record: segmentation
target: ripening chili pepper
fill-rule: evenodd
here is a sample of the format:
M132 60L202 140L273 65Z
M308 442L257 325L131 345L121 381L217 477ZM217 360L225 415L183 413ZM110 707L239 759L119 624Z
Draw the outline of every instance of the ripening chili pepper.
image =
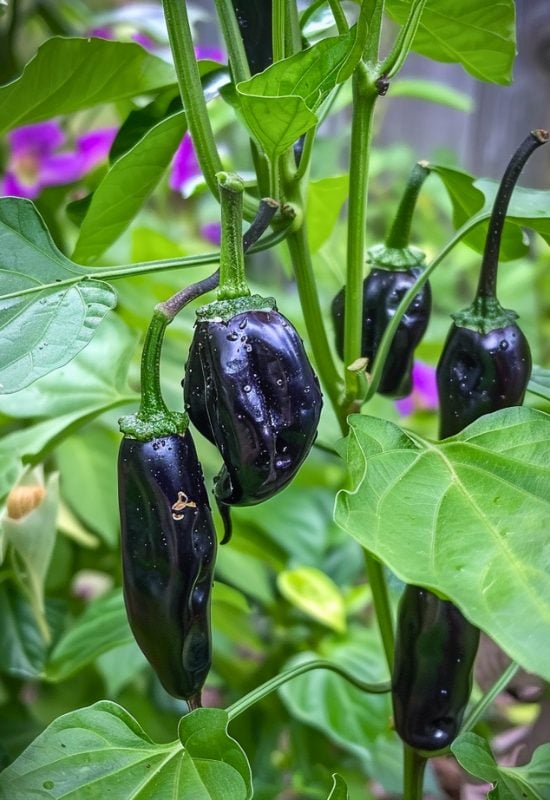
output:
M465 620L462 614L451 602L442 600L428 590L413 586L406 586L399 604L392 684L394 723L398 734L408 745L419 750L434 751L448 746L457 735L470 694L472 679L472 668L479 640L479 630Z
M409 240L412 217L420 189L429 172L429 167L424 161L415 165L408 182L395 219L385 242L369 249L370 271L363 283L362 342L360 355L368 360L368 365L372 367L385 331L404 296L415 282L422 271L425 258L423 251L409 245ZM400 322L392 342L377 391L381 394L393 397L404 397L412 391L412 369L415 349L427 329L431 308L431 289L427 281L407 309ZM333 299L331 310L335 331L335 344L338 355L344 360L345 286Z
M243 184L237 177L219 173L222 202L222 244L218 300L198 310L193 341L189 352L184 381L185 406L191 420L201 433L218 447L225 463L215 481L215 496L222 509L230 505L250 505L266 500L287 485L305 459L315 439L322 405L322 398L318 381L306 355L302 341L293 326L277 309L274 299L251 296L244 277L244 260L240 235Z
M138 414L122 418L119 423L124 436L119 451L118 478L124 598L129 622L137 642L167 691L174 696L186 699L191 709L200 706L201 690L211 665L210 598L216 550L216 537L201 469L190 433L186 415L169 412L160 393L159 372L160 351L165 329L170 320L162 311L156 310L147 335L142 358L142 398Z
M527 136L512 158L505 172L495 199L489 226L476 296L470 307L454 315L454 323L451 327L437 368L437 379L440 407L440 438L446 438L454 435L481 416L500 409L522 404L531 371L531 357L528 343L516 320L518 315L514 311L502 308L496 296L496 285L500 245L506 213L514 187L524 165L534 150L548 140L548 132L536 129Z

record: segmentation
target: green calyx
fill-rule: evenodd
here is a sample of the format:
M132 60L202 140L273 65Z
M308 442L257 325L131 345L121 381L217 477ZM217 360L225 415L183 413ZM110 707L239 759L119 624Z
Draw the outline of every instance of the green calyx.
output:
M518 314L512 310L503 308L495 297L487 297L481 296L476 298L470 307L452 315L456 325L460 327L470 328L482 335L486 335L495 330L515 324Z
M196 312L198 322L203 321L220 321L227 322L235 316L242 313L261 310L268 311L277 310L276 302L273 297L263 297L260 295L250 295L243 297L238 297L233 299L219 300L198 308Z
M390 270L406 270L414 267L424 265L426 256L424 252L418 248L411 246L400 248L389 247L384 244L378 244L368 249L368 263L375 268L379 267Z
M174 434L178 434L182 435L186 432L189 422L187 413L173 412L164 409L154 413L147 414L147 416L141 416L140 413L121 417L118 422L120 431L126 436L133 438L139 441L150 441L157 438Z

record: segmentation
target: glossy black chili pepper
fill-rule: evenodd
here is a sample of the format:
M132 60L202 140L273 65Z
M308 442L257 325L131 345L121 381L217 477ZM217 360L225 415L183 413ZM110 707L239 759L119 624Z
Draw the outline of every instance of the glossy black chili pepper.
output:
M429 591L415 586L406 586L399 605L392 685L393 714L395 727L400 736L408 745L419 750L434 751L449 746L458 733L471 691L472 668L479 640L479 630L468 622L452 603L442 600Z
M264 70L271 64L273 59L272 50L272 0L232 0L232 2L245 50L251 73L253 75Z
M515 184L524 165L531 154L549 139L547 132L538 130L530 133L513 156L506 170L497 193L489 226L476 297L471 307L453 315L455 321L450 330L437 369L437 381L440 405L440 438L452 436L483 415L500 409L522 404L531 372L531 357L528 342L516 322L517 314L513 311L502 308L496 297L496 284L500 244L506 213Z
M216 314L216 307L223 308L223 303L212 304L199 311L184 380L185 406L191 420L201 433L219 448L225 464L216 480L215 495L220 502L229 505L250 505L266 500L288 484L306 457L315 439L322 403L319 384L307 357L300 337L290 322L263 298L247 298L261 307L232 314L225 320Z
M124 596L129 622L137 642L167 691L174 696L186 699L192 707L200 705L200 694L211 664L210 598L216 550L216 538L201 469L191 436L187 431L184 435L172 434L146 441L125 437L121 444L118 463Z
M412 217L420 189L429 172L428 164L420 161L413 169L395 219L385 243L369 248L370 271L363 283L362 337L361 356L367 359L367 370L372 369L382 338L402 299L422 272L425 258L421 250L408 245ZM393 397L404 397L412 391L412 370L415 350L427 328L431 310L431 286L426 282L407 309L400 322L392 342L390 351L386 359L377 391L381 394ZM344 360L345 294L345 286L333 299L331 310L335 333L335 344L338 355Z
M391 270L374 266L363 283L363 323L361 355L368 359L368 364L372 366L385 330L404 296L414 283L423 270L419 267L413 267L409 269ZM392 343L390 353L385 363L377 392L392 397L404 397L412 391L412 371L415 349L425 333L429 320L431 308L431 290L427 282L413 300L401 320ZM335 343L337 352L340 358L344 359L344 321L345 289L341 289L333 300L331 308L335 331Z

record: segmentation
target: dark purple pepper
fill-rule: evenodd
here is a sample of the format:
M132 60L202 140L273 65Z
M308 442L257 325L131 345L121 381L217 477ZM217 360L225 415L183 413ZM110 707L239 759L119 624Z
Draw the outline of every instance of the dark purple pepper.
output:
M392 697L395 728L401 738L410 746L420 750L433 751L448 747L458 733L471 690L473 664L478 645L479 630L468 622L452 603L442 600L428 590L409 585L404 590L399 607L392 684Z
M251 505L267 499L285 487L294 476L306 457L315 439L322 406L322 397L318 381L306 355L302 340L290 322L273 307L236 313L227 319L201 319L200 310L186 368L184 383L185 406L193 425L220 450L224 464L216 480L215 494L219 502L229 505Z
M372 366L383 336L402 299L422 272L420 267L395 270L373 267L363 283L363 325L361 355L368 359L368 366ZM404 397L412 391L412 371L415 349L427 329L431 308L431 287L427 282L410 304L400 322L393 340L390 353L385 363L378 389L379 394L395 397ZM345 290L343 287L333 300L331 308L335 331L335 345L339 357L344 359L344 320Z
M147 441L124 437L119 452L118 471L124 596L129 622L137 642L167 691L174 696L186 699L193 705L200 705L200 694L211 665L210 598L216 550L216 538L201 468L190 433L172 434Z

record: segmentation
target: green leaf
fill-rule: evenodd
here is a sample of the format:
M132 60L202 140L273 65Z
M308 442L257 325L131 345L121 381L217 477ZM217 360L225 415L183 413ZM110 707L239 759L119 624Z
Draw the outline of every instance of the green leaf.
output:
M372 766L373 746L377 738L387 733L391 711L389 696L366 694L331 671L319 669L297 677L283 685L279 691L288 710L295 718L320 730L331 739ZM327 659L336 663L364 681L375 682L386 680L387 676L381 645L377 633L362 627L350 627L347 636L328 637L321 642L317 652L303 652L293 658L285 665L285 669L297 664L320 658Z
M108 696L112 698L117 696L146 666L147 662L136 642L132 641L114 648L103 653L97 657L96 666L103 678Z
M436 61L461 64L467 72L480 80L502 84L510 84L512 77L512 69L516 51L515 32L515 5L513 0L461 0L460 4L452 0L428 0L413 43L413 50ZM400 24L404 24L410 10L411 0L387 0L386 9L392 18Z
M127 378L128 368L137 345L137 336L114 314L108 316L88 346L77 355L71 362L41 378L28 387L12 395L0 395L0 412L15 418L34 418L55 417L76 412L80 414L92 408L110 408L117 404L130 401L134 395L137 403L139 396L130 390ZM106 353L108 353L108 370L106 363Z
M247 800L253 796L251 771L246 755L238 743L227 733L228 715L224 709L198 709L180 719L178 733L189 761L185 765L186 791L181 795L187 799L193 797L217 800Z
M74 259L83 263L89 263L97 259L123 232L138 212L165 172L186 131L186 119L183 112L178 112L160 122L152 128L126 153L114 163L94 192L88 209L83 221L73 255Z
M338 632L345 632L346 626L346 616L344 599L339 589L329 577L318 569L307 566L281 572L277 578L277 584L280 592L289 602L314 619Z
M57 458L61 476L64 499L79 518L84 521L88 529L98 533L105 542L113 549L118 546L119 534L119 514L117 492L117 459L120 442L120 434L101 424L96 423L88 426L76 436L67 437L57 450Z
M494 786L487 796L490 800L550 800L550 744L544 744L536 749L529 764L519 767L502 767L497 765L487 741L474 733L469 732L460 736L451 746L453 753L462 767L479 779L492 783Z
M469 113L473 111L474 105L472 98L467 94L437 81L418 78L400 78L391 82L391 98L400 97L409 97L446 106L456 110Z
M499 258L504 261L520 258L528 253L528 245L524 238L522 228L529 227L537 231L546 241L550 243L550 192L516 187L507 214L507 221L504 228ZM492 208L498 187L498 182L483 178L477 179L465 172L430 162L430 169L439 175L447 190L453 206L453 223L457 229L472 216L483 209L489 212ZM479 225L464 237L463 241L481 254L484 250L488 221Z
M330 236L338 219L343 204L347 198L348 192L349 176L346 174L338 176L325 178L310 182L308 188L307 213L307 223L308 241L311 252L316 252Z
M68 713L55 720L0 776L0 795L2 799L46 797L56 800L95 800L102 795L114 798L170 798L174 800L245 800L252 797L250 768L244 753L236 741L227 734L227 713L220 709L198 709L180 721L180 741L163 744L154 743L127 711L115 703L102 701L89 707Z
M95 39L53 37L40 46L36 55L26 66L21 77L0 89L0 133L22 125L32 123L161 89L175 83L175 75L172 67L137 44Z
M134 641L127 619L121 589L92 602L69 630L60 639L51 654L45 669L45 678L53 682L62 681L95 660L99 655L112 649Z
M46 655L46 644L37 626L33 612L28 602L5 579L0 585L0 616L2 620L0 627L0 672L16 677L26 679L35 679L41 676Z
M335 773L332 775L333 781L333 786L330 794L327 800L349 800L349 793L345 781L339 774Z
M283 153L304 133L317 124L316 111L328 94L338 83L346 78L350 66L349 55L354 49L356 30L344 36L327 38L300 53L276 63L247 81L239 83L237 87L239 109L250 132L261 144L271 159Z
M535 365L532 370L531 379L528 386L529 391L545 399L550 401L550 370Z
M0 345L0 389L3 394L18 391L49 372L65 364L87 345L104 316L116 303L116 295L112 287L101 281L83 279L80 283L59 287L51 286L41 292L1 301ZM16 198L2 198L0 202L0 234L3 246L0 262L0 277L5 294L44 284L54 284L67 278L71 282L84 271L64 256L54 244L42 219L31 202Z
M388 421L360 415L352 416L347 456L352 488L338 494L335 521L406 582L424 586L452 599L472 622L486 632L515 660L530 671L550 678L550 553L545 533L550 512L550 468L547 455L550 438L550 415L519 406L484 416L456 436L437 444L404 431Z

